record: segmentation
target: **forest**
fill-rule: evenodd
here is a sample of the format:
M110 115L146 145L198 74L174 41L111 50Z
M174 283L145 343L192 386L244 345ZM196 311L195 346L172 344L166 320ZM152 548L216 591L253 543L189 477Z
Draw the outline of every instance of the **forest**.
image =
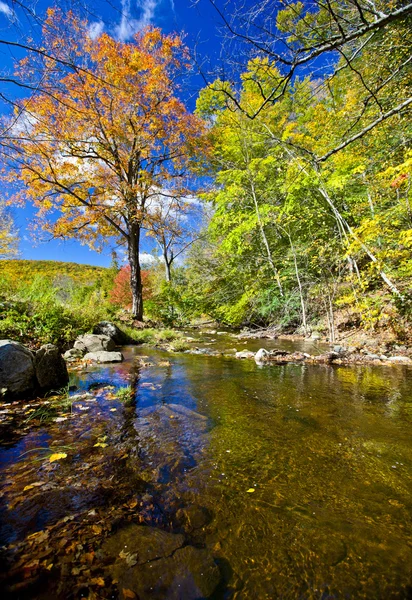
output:
M50 8L43 29L43 53L32 49L17 67L16 80L34 81L42 73L42 86L27 99L13 101L13 117L3 117L2 149L5 180L1 211L1 256L16 256L17 236L8 204L31 203L38 209L36 225L57 238L75 237L97 248L114 241L123 245L130 268L133 316L143 318L143 286L139 256L143 236L154 239L166 268L165 281L156 276L158 307L154 316L175 325L203 315L232 326L273 326L305 335L322 326L332 342L336 338L336 320L369 329L390 328L398 337L406 337L411 313L412 239L410 116L410 12L406 3L338 2L312 10L300 2L288 4L276 15L276 33L266 34L262 24L272 18L266 4L260 14L248 13L249 32L230 27L232 52L241 44L242 60L231 60L230 78L214 77L199 93L194 114L185 106L179 80L193 68L190 53L179 36L151 28L137 34L133 42L121 42L104 33L96 39L83 36L88 24L77 15Z

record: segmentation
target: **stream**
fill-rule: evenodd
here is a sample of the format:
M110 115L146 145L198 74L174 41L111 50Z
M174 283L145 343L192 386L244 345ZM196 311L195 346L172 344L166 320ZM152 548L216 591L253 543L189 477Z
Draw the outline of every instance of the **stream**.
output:
M38 401L1 404L0 492L1 598L26 599L71 598L202 599L412 599L412 369L400 366L339 366L295 364L259 366L252 361L204 354L170 353L147 346L123 347L124 363L91 367L71 373L72 390L64 411L44 416ZM315 343L235 339L228 334L210 335L197 342L201 351L270 348L314 352ZM132 402L120 401L115 391L129 385L134 392Z

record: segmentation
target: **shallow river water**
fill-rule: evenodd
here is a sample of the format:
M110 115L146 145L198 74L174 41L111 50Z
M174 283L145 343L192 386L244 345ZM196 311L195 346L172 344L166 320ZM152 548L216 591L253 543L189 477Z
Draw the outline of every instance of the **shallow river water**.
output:
M412 598L412 370L404 367L293 365L256 366L254 362L222 357L161 352L144 346L125 348L126 361L119 365L94 367L71 375L77 397L69 411L48 421L11 418L7 405L2 449L1 542L4 546L3 598L148 598L285 599ZM135 389L135 402L127 406L115 397L116 388L127 385ZM50 461L52 451L66 456ZM24 415L34 410L27 402ZM263 340L257 346L271 346Z

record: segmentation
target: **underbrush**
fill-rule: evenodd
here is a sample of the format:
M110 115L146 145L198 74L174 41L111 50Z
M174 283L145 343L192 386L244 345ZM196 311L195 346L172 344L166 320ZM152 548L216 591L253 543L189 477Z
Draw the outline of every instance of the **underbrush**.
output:
M36 276L31 283L25 283L17 282L5 277L0 279L0 338L5 339L9 338L34 347L47 343L53 343L62 349L69 345L77 336L89 331L98 321L111 319L114 314L114 310L105 299L105 292L103 288L95 283L88 285L77 285L72 281L54 282L44 276Z

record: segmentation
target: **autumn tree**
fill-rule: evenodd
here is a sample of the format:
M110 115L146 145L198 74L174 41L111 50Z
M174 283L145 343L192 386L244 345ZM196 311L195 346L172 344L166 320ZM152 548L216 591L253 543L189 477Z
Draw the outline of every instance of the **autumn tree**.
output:
M53 94L40 91L26 102L24 117L14 129L14 136L6 152L10 167L10 178L21 183L23 188L17 199L32 202L37 208L43 227L57 238L70 236L92 246L97 246L113 235L127 246L132 294L132 313L139 321L143 316L142 280L139 257L141 235L148 222L148 205L151 198L160 192L177 198L190 193L188 171L202 155L201 137L203 122L188 112L182 101L177 97L179 76L189 68L186 49L177 35L164 35L159 29L149 28L136 35L132 43L120 42L105 34L94 40L87 36L87 25L70 13L65 18L57 11L49 11L48 26L44 32L44 47L59 48L59 52L70 51L72 56L82 57L85 69L61 75L60 69L49 71L48 90L53 89Z
M412 105L412 97L407 85L411 70L412 3L407 1L369 0L315 0L309 1L285 0L275 3L271 0L262 0L231 5L215 0L209 0L216 10L222 22L225 40L223 47L226 74L230 72L230 63L234 80L245 70L249 60L258 57L262 60L259 74L254 76L255 82L265 78L265 70L276 68L278 73L271 86L259 89L259 101L252 106L244 102L236 89L220 86L220 80L215 81L214 90L225 92L228 107L234 106L252 119L256 119L261 112L283 98L293 86L295 80L311 74L318 79L317 93L329 94L332 82L343 72L348 73L354 86L358 88L359 103L347 117L346 126L339 140L333 139L321 154L313 154L316 161L321 163L337 152L368 134L371 130L398 114L406 116ZM373 64L377 68L375 73L361 60L365 52L376 55ZM401 93L393 95L390 90L395 83Z

